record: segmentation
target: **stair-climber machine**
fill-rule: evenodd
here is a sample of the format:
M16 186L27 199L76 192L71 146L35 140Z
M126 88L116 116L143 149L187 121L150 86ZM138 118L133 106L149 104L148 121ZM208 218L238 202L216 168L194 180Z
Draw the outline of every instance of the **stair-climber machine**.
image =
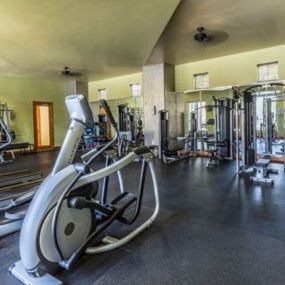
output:
M42 284L64 284L53 275L61 268L70 269L82 254L94 254L109 251L124 245L150 226L158 214L159 208L159 200L158 187L150 150L146 147L139 148L106 167L96 171L92 171L91 164L95 158L108 147L107 145L96 151L91 150L81 164L72 164L73 159L85 127L93 123L92 113L88 103L84 96L76 95L67 97L66 101L72 120L54 167L50 175L44 180L32 201L24 220L20 235L20 252L21 260L11 266L10 272L23 283L31 285ZM136 195L130 192L119 193L114 199L109 199L108 192L104 204L99 200L96 185L98 181L113 174L129 165L139 157L141 161L140 177L138 183L138 191ZM133 229L124 236L118 239L103 234L107 231L115 220L125 225L130 225L135 222L141 211L147 172L149 170L154 194L155 206L153 213L147 220ZM116 129L116 123L113 118L108 106L105 101L101 101L112 125Z

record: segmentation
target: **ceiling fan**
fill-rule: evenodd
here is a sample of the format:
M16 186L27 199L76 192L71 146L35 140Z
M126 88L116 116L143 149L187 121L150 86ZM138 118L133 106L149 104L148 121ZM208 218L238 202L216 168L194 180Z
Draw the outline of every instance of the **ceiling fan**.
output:
M82 74L83 73L72 71L71 70L68 66L65 66L61 73L63 76L68 77L80 77Z
M203 27L199 27L197 28L197 32L194 36L194 40L198 42L203 43L208 42L212 40L212 37L208 35L205 31L205 28Z

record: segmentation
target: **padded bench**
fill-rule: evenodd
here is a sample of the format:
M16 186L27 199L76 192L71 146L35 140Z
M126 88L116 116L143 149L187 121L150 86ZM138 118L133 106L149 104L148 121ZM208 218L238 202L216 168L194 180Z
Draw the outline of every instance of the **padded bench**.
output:
M265 183L274 184L274 180L268 177L269 173L273 173L278 174L278 170L277 169L273 169L269 167L271 161L269 160L271 159L263 158L262 159L258 159L255 164L254 171L255 169L255 176L251 176L250 179L251 181L261 183Z
M270 163L270 159L260 159L256 161L256 166L259 167L267 167Z
M6 151L19 149L23 150L21 149L26 149L30 147L31 147L30 143L25 142L23 143L17 143L11 144L1 149L1 151Z
M25 153L26 149L29 148L29 151L32 152L33 146L32 144L25 142L23 143L16 143L8 145L4 147L0 150L0 164L7 163L7 162L11 162L15 159L14 150L15 150L19 149L21 153ZM6 161L4 157L5 153L10 153L12 157L13 160L9 161Z
M206 140L208 150L207 148L208 155L207 158L208 158L207 167L219 165L219 161L224 159L224 158L220 151L221 151L221 148L223 148L227 146L227 144L223 141L218 141L214 140L210 139L212 140ZM209 148L210 146L214 148Z
M207 158L207 167L212 166L213 166L219 165L219 159L217 155L218 153L218 149L216 148L214 149L208 149L207 152L208 153Z

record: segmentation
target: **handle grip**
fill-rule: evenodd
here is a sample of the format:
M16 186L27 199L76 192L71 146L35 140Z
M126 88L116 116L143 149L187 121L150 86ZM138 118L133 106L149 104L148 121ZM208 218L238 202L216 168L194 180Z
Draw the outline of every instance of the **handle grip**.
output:
M258 87L262 87L262 85L258 84L256 85L254 85L249 87L244 90L243 89L243 93L248 92L246 91L250 91Z
M103 107L106 112L107 116L109 120L113 126L115 129L116 127L116 121L115 121L110 109L108 105L106 100L102 99L100 99L100 103L102 107Z
M269 85L274 87L275 86L279 86L284 87L285 85L284 83L281 83L278 82L274 83L270 83Z

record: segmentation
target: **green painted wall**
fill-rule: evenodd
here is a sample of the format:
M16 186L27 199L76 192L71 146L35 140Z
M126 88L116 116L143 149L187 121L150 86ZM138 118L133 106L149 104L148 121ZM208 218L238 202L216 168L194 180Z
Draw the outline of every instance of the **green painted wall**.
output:
M61 145L66 131L67 123L65 112L64 95L64 85L62 81L56 80L53 81L49 80L41 80L33 78L22 78L16 77L0 76L0 102L7 102L9 108L15 111L15 119L11 123L11 127L16 133L17 137L16 142L27 142L34 143L33 124L33 114L32 101L40 101L53 102L54 116L55 145Z
M130 84L137 83L142 83L142 73L135 73L133 74L117 77L107 79L98 81L89 82L88 87L88 91L89 101L91 102L98 101L98 89L104 89L104 87L107 91L107 99L109 100L123 98L131 97L130 88Z
M193 89L193 78L194 74L208 72L209 74L209 87L213 87L244 84L255 82L257 81L257 65L263 63L278 61L279 63L279 79L285 79L285 45L270 48L221 57L211 59L207 60L179 65L175 66L175 79L176 91L184 91Z

